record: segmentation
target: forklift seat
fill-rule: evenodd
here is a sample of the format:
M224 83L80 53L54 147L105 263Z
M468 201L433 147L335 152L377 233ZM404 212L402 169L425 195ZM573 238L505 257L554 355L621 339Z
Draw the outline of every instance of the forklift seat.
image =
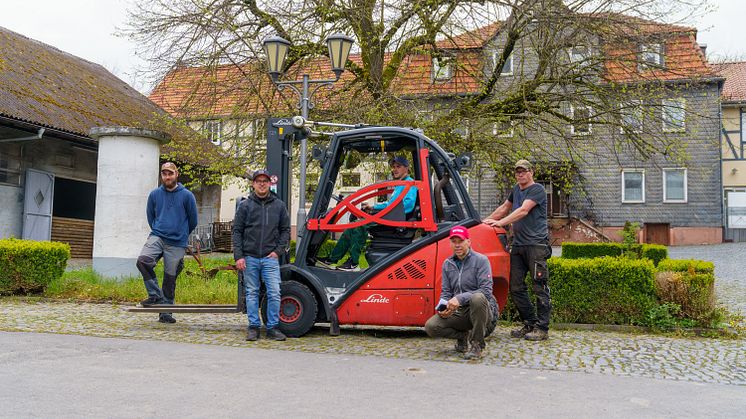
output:
M376 224L369 227L368 231L371 237L371 242L365 254L369 265L373 265L383 258L408 245L412 242L418 229L410 228L385 226ZM397 218L385 216L385 218L393 220L414 221L421 219L421 216L418 197L413 211L405 216L403 209L403 203L400 202L388 215L395 214Z

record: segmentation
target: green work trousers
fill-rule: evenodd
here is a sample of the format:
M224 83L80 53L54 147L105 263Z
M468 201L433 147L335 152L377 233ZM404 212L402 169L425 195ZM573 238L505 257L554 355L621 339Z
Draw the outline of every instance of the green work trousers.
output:
M342 259L349 250L351 260L356 264L358 264L362 250L367 240L367 226L361 226L345 230L337 242L330 255L331 262L335 263Z

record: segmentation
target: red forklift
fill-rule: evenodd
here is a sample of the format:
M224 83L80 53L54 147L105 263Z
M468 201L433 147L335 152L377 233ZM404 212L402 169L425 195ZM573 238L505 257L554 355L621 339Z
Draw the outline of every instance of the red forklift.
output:
M330 134L328 146L313 148L313 160L320 164L321 171L313 202L292 263L285 259L281 265L281 286L280 329L290 337L302 337L317 323L329 323L331 335L339 335L340 325L421 326L434 314L441 289L441 265L451 253L448 235L451 227L459 225L469 229L473 249L489 257L494 282L493 293L500 309L504 308L507 300L510 267L506 231L481 224L481 218L471 201L459 171L469 167L471 157L449 154L417 129L309 122L295 116L291 118L269 118L267 125L267 169L277 175L276 194L290 207L292 143L305 136L316 135L310 128L329 126L344 129ZM322 248L332 234L367 225L370 243L364 253L368 267L360 271L336 270L318 262ZM405 157L410 163L410 175L414 180L391 180L372 183L342 198L334 193L342 184L342 174L354 168L383 167L394 156ZM129 311L150 312L246 312L242 272L238 272L238 304L234 306L190 305L135 307ZM390 195L398 185L405 189L384 209L372 214L362 210L359 205ZM412 187L418 191L414 211L404 214L403 198ZM265 305L262 301L263 316L266 320Z

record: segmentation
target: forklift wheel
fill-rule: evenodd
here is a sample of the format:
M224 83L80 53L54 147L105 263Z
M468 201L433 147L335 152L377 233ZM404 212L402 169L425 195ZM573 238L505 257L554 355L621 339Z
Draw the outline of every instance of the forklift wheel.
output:
M315 297L308 287L296 281L291 280L281 282L280 321L279 327L282 332L290 337L299 337L305 334L310 330L314 323L316 318L318 309L317 302ZM267 318L267 313L266 294L262 300L262 315L265 325Z

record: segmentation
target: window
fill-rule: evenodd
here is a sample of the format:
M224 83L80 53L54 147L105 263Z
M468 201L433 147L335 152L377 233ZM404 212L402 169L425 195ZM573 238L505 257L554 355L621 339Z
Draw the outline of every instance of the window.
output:
M514 136L514 132L513 121L509 119L496 122L493 125L492 133L498 137L511 138Z
M581 106L571 105L571 118L573 119L573 123L571 125L571 131L572 135L587 135L591 133L591 125L590 121L591 115L591 108L586 106Z
M634 169L628 169L622 171L622 203L645 203L645 181L644 170Z
M590 56L590 47L583 45L577 45L579 46L574 46L568 49L568 53L569 57L571 63L585 63L589 60Z
M5 153L0 152L0 184L6 184L14 186L20 186L20 166L19 161Z
M450 59L442 58L433 58L432 62L433 64L433 72L432 76L434 81L444 81L450 79L452 76L452 62Z
M620 133L640 133L643 129L643 113L641 101L630 101L622 104L620 110L622 126L620 128Z
M511 53L504 64L501 70L500 75L512 75L514 71L513 61L513 54ZM493 55L493 62L495 66L500 60L501 52L495 52Z
M640 70L644 70L652 68L660 68L664 66L663 51L663 45L659 43L653 43L651 44L644 44L640 46L640 62L639 66Z
M663 169L663 185L664 203L683 203L687 202L687 170L683 168L674 168L672 169Z
M206 136L213 144L217 145L221 145L222 131L222 121L218 120L209 120L204 122L203 131Z
M686 115L685 108L685 99L681 98L676 99L667 99L663 100L662 113L663 128L664 132L681 132L685 131L685 119Z
M361 183L361 177L360 173L342 173L342 180L341 187L359 187Z

